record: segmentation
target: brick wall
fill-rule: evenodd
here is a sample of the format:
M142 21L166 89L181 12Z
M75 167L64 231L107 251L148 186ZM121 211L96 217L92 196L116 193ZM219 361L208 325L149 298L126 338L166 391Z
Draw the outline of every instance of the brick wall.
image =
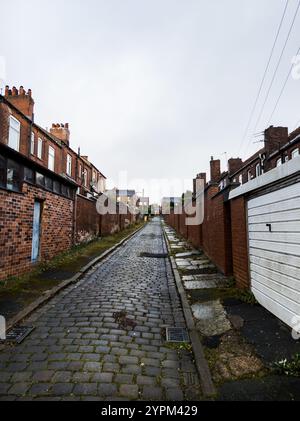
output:
M31 261L34 200L37 199L42 202L42 213L41 236L40 257L42 261L51 259L59 253L69 249L72 245L73 237L73 201L67 198L52 193L31 185L24 183L22 193L8 192L4 190L0 190L0 246L1 250L0 261L0 279L4 279L11 276L19 275L31 269L33 265Z
M81 196L77 196L76 201L76 229L75 240L77 244L87 242L97 237L101 234L101 217L98 213L96 207L96 201Z
M245 200L243 196L242 196L235 199L231 200L230 204L231 206L231 219L232 241L232 247L233 273L239 288L248 288L250 285L249 275L248 258L247 224L246 205Z
M207 189L205 193L205 209L204 220L202 226L202 242L204 251L210 259L214 262L221 272L227 275L232 275L231 248L231 244L230 209L229 204L224 201L224 197L222 193L217 194L219 190L218 185L212 184Z

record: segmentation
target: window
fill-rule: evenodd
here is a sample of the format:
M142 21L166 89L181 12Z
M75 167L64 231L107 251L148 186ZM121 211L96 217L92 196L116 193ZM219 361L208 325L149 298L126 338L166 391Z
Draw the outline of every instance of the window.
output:
M291 154L292 159L298 156L299 154L299 149L297 148L298 149L294 149Z
M65 196L67 196L67 185L66 187L63 183L61 186L61 194Z
M53 191L58 194L61 194L61 184L57 181L55 180L53 183Z
M35 136L33 131L31 134L31 154L34 155L35 145Z
M278 167L282 165L282 158L279 158L276 162L276 167Z
M20 135L20 122L16 119L14 117L10 116L9 129L9 135L8 146L16 150L17 151L19 151Z
M36 174L36 184L43 187L45 186L45 178L43 174L37 173Z
M96 183L97 179L96 171L94 170L93 169L93 174L92 179L93 183Z
M66 171L68 176L72 176L72 159L71 155L68 154L67 157L67 167Z
M17 191L21 191L22 177L22 167L14 161L7 159L7 171L6 188L10 190Z
M248 178L248 181L251 181L252 177L251 171L249 169L248 173L248 177L247 175Z
M240 174L239 178L239 182L242 186L243 182L243 174Z
M43 140L40 138L38 138L37 156L40 159L42 159L42 154L43 144Z
M49 177L45 177L45 188L51 191L53 190L53 180L50 178Z
M87 176L88 178L87 169L84 169L83 178L84 181L84 185L86 188L88 183Z
M261 168L260 164L257 164L256 167L256 177L259 177L261 174Z
M0 155L0 187L5 188L9 190L20 192L22 188L23 172L23 167L14 161L10 159L6 159L6 158Z
M55 163L55 149L51 146L49 146L48 157L48 168L52 171L54 171Z
M82 178L82 174L83 176L82 171L82 166L83 165L79 164L79 168L78 172L79 170L78 176L81 180Z
M34 174L35 176L35 174L33 170L26 167L24 167L24 181L34 184L35 180Z

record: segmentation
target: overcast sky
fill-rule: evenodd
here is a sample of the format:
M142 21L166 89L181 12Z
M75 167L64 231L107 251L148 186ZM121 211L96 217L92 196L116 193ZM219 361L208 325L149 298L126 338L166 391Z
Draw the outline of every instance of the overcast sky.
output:
M210 157L220 158L225 169L225 151L229 159L240 154L243 159L260 146L248 137L240 149L241 141L283 11L285 0L37 0L0 0L1 9L0 44L0 55L6 59L6 83L33 89L36 123L49 128L53 122L70 122L71 146L76 150L79 145L83 154L88 156L103 173L117 184L119 171L127 170L130 179L141 178L146 180L179 178L191 180L196 173L208 170ZM291 131L300 119L300 80L290 79L271 124L288 126ZM257 131L264 130L292 60L299 46L299 13L262 119ZM298 0L291 0L269 73L269 81L287 34ZM159 199L153 194L152 200Z

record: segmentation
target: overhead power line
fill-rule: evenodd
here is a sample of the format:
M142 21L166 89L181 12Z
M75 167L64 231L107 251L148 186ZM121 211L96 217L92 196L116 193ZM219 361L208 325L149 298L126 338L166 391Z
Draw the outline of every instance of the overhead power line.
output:
M276 102L269 119L267 125L268 127L270 124L272 119L275 112L276 111L280 101L285 89L290 76L292 71L294 67L294 64L292 64L288 72L282 88ZM296 56L298 56L300 52L300 46L297 51Z
M280 55L275 69L273 75L272 79L266 94L265 99L262 106L255 125L254 132L255 132L260 122L263 113L272 88L283 56L288 42L293 28L295 23L296 18L300 7L300 0L299 0L289 30L283 47ZM250 139L249 144L251 141Z
M263 75L253 106L251 110L249 119L244 133L240 147L240 151L248 133L257 105L260 96L266 77L274 52L283 23L286 13L289 2L289 0L287 0L282 15L279 26L276 33L275 39L273 43L269 57L264 71Z

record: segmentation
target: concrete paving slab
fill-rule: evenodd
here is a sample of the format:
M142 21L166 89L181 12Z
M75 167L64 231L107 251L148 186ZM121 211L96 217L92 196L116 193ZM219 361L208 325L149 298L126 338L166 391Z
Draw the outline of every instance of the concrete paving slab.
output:
M221 304L220 300L215 300L202 303L195 303L192 307L192 311L194 316L197 320L196 325L199 330L202 334L206 336L210 336L219 335L228 331L231 329L231 325L229 321L226 316L226 312Z

